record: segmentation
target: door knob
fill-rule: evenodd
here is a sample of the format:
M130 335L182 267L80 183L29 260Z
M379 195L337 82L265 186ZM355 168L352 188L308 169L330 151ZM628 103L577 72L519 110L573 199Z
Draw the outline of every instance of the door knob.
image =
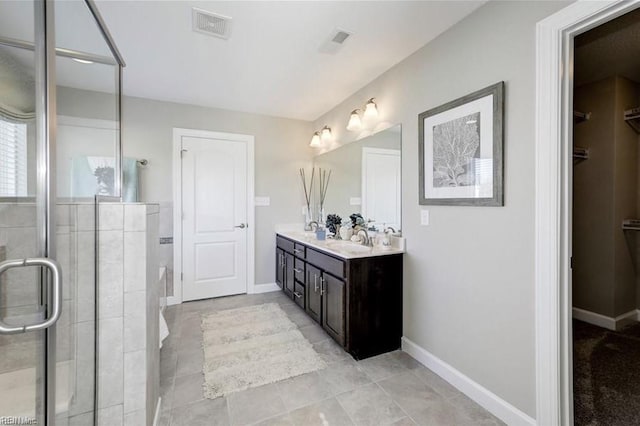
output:
M241 225L236 225L235 228L238 228L243 229L248 226L249 225L247 225L243 223L239 224Z

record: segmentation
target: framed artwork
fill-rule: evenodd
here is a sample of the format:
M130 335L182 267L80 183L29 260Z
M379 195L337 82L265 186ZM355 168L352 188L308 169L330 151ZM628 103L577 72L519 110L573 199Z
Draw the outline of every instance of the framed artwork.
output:
M503 206L503 157L504 81L493 85L433 109L419 114L419 152L420 188L419 201L420 205L496 206Z

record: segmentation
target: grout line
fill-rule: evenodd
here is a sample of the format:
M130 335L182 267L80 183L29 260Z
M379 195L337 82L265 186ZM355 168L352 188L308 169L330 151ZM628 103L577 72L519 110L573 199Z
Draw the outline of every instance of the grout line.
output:
M336 395L334 398L338 404L343 410L353 425L357 425L357 424L354 420L351 415L340 401Z
M385 389L376 382L375 385L384 392L399 409L404 413L406 417L408 417L412 420L413 420L409 414L407 412L396 400L393 396L388 393ZM400 420L399 418L398 421Z

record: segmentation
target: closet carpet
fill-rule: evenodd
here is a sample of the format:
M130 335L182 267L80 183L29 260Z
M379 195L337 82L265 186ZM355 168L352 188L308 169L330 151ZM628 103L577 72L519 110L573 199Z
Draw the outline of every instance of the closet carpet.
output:
M574 319L573 323L574 343L574 410L575 426L605 426L640 425L640 324L634 324L615 332Z

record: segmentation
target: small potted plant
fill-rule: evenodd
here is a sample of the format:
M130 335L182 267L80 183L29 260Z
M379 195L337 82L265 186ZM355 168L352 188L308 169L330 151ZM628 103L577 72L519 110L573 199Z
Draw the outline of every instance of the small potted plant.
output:
M351 223L353 229L364 228L366 229L366 223L364 219L360 213L354 213L350 215Z
M335 214L329 214L327 217L325 222L327 227L329 231L335 235L338 235L338 231L340 227L342 222L342 218L339 215Z

